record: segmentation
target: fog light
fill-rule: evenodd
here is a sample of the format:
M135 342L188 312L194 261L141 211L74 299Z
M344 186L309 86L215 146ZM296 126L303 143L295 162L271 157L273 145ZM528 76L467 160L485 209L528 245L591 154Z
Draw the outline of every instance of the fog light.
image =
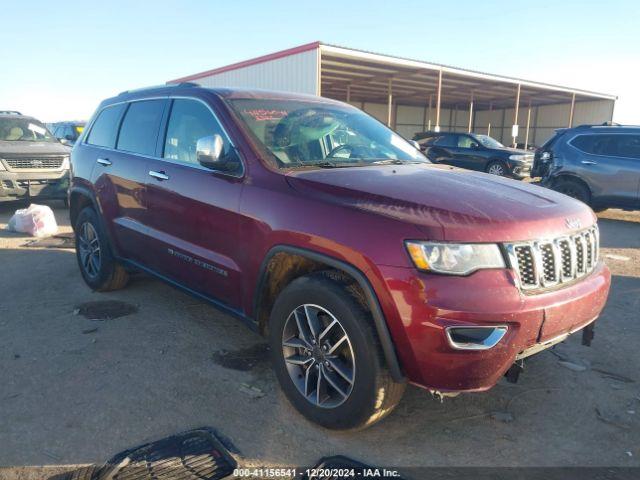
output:
M454 327L447 327L445 330L448 341L452 348L462 350L486 350L494 347L503 338L507 331L508 327L504 326L478 327L479 326L458 326Z

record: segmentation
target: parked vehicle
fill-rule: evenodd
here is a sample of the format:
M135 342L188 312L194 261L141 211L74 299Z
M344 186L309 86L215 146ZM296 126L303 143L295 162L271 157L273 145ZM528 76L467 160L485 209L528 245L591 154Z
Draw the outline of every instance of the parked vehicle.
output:
M547 348L584 328L586 342L609 293L610 272L598 257L598 230L593 212L581 202L544 188L429 163L416 148L376 120L348 104L313 96L230 89L209 89L185 84L123 93L102 103L73 150L70 215L76 238L78 263L85 282L97 292L124 288L130 267L143 270L212 303L268 336L275 372L289 401L309 419L331 429L360 429L381 419L396 406L408 381L443 396L490 389L507 372L514 377L514 362Z
M418 142L421 149L432 162L451 165L471 170L481 171L500 176L505 176L520 179L528 177L533 159L533 153L529 151L514 149L506 147L496 140L486 135L449 132L424 132L415 136L414 140Z
M43 124L34 118L21 114L16 111L0 111L0 201L27 199L61 199L66 201L69 182L69 148L61 144L47 129Z
M58 138L62 143L73 146L81 134L85 126L85 122L74 121L70 122L55 122L48 125L50 130L56 138Z
M597 211L613 207L629 209L640 209L640 127L634 126L604 125L584 125L569 129L559 129L541 148L536 151L534 165L531 175L542 178L542 184L590 205Z

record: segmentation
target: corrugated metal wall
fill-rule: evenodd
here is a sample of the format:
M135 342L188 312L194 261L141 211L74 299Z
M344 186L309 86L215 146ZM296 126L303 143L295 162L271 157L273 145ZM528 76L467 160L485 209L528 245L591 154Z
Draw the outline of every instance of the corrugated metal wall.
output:
M318 83L318 60L319 50L315 49L228 71L197 79L196 82L206 87L234 87L289 91L297 93L316 94Z
M570 103L532 107L530 123L529 144L539 146L552 136L555 129L567 127L569 121ZM512 144L511 127L513 123L514 109L489 110L474 111L473 126L472 130L477 133L487 133L489 123L491 123L491 136L507 145ZM397 105L396 110L395 130L406 138L411 138L418 132L426 130L429 124L428 108ZM598 101L576 102L574 113L574 125L603 123L612 119L614 102L609 100L596 100ZM455 131L466 132L468 128L469 113L468 109L451 109L443 108L440 112L440 125L442 131ZM353 106L359 107L385 124L387 119L387 104L352 102ZM518 143L524 143L528 110L527 106L520 106L518 118L519 130ZM435 107L431 108L431 128L435 126Z

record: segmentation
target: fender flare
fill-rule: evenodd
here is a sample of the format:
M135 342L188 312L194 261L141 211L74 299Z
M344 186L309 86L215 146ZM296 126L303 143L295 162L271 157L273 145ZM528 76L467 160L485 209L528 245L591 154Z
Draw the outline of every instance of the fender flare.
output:
M302 248L286 245L277 245L269 250L261 265L258 278L257 287L254 294L253 307L253 313L257 312L260 296L265 279L267 266L275 254L282 253L289 253L304 257L342 271L354 278L364 293L371 311L376 331L382 347L384 357L393 380L400 383L406 382L406 378L402 372L399 361L381 306L373 288L364 273L352 265L330 256Z

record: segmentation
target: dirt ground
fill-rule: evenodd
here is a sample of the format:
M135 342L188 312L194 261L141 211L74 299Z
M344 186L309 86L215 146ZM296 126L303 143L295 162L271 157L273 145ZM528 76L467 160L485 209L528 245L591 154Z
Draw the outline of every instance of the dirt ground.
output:
M16 206L3 204L0 209L0 466L65 465L101 462L124 449L195 427L212 426L231 440L241 454L241 465L311 465L324 455L341 454L375 465L425 466L640 466L640 226L640 214L612 210L600 214L602 255L614 274L610 298L598 324L592 348L582 347L578 335L530 360L518 384L501 383L488 393L461 396L441 402L422 390L410 386L398 409L384 421L361 433L334 433L312 425L295 412L283 396L270 369L263 340L235 320L149 276L137 275L126 290L110 293L92 293L81 280L72 249L24 247L29 238L2 230ZM62 232L70 232L66 211L53 201Z

